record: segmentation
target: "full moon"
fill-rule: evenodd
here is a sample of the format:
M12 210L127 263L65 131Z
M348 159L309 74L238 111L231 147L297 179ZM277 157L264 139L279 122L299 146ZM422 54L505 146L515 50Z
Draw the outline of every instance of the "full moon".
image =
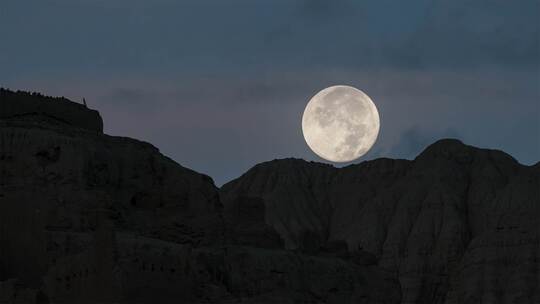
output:
M357 159L369 151L375 142L379 133L380 123L378 111L370 97L360 90L349 86L338 85L326 88L315 95L308 103L303 113L302 124L303 135L309 147L319 156L329 161L336 162L347 162Z

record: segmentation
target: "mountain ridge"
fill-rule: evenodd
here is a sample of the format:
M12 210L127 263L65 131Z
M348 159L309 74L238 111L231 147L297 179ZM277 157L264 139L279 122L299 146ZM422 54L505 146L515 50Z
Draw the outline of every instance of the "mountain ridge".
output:
M89 125L61 123L47 115L65 115L60 102L53 112L24 108L37 115L0 116L0 302L13 303L224 303L403 303L540 303L539 273L540 163L530 166L522 165L503 151L474 148L454 139L440 140L429 146L413 160L381 158L337 168L331 165L291 158L260 163L218 189L210 177L180 165L148 143L129 138L105 135L97 129L100 119L91 112ZM6 110L16 100L0 95L0 103ZM35 94L37 108L45 97Z
M506 155L513 159L515 162L522 166L529 167L534 167L540 165L540 161L529 165L521 163L510 154L501 149L483 148L474 146L463 143L460 139L454 138L442 138L435 141L424 148L415 158L411 159L400 158L380 157L368 160L364 160L358 163L347 164L347 165L342 167L338 167L331 163L310 160L302 159L304 158L290 157L278 158L266 161L261 162L256 164L247 170L244 174L249 171L259 166L264 165L271 163L285 161L296 161L313 164L327 166L337 169L341 169L357 167L364 165L370 162L386 160L405 161L413 161L425 153L431 153L428 149L449 143L456 144L481 150L490 151L497 153L501 153ZM223 186L228 183L238 178L233 179L233 180L226 182Z

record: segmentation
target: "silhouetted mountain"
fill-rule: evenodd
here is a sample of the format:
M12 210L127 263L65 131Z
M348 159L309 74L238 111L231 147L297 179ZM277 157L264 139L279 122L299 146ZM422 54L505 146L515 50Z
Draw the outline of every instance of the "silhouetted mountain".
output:
M465 145L457 140L446 139L437 142L427 148L414 161L383 159L369 161L339 169L329 166L293 159L276 160L257 165L239 178L223 186L221 190L221 197L227 211L246 198L264 205L265 221L261 223L274 228L285 242L285 247L311 253L324 252L329 243L345 241L350 252L360 251L372 254L380 268L390 271L399 279L402 297L401 303L540 303L539 229L540 225L540 171L538 166L523 166L501 151L480 149Z
M209 177L185 168L166 157L150 144L127 138L103 135L100 114L68 100L27 93L0 90L0 303L425 303L539 303L539 246L540 166L522 166L503 152L473 148L455 140L442 140L430 146L413 161L380 159L338 169L328 165L293 159L276 160L258 165L218 190Z
M60 102L36 94L4 93L0 95L0 239L0 303L230 303L242 299L257 303L291 303L329 299L337 303L357 299L361 302L397 303L400 294L397 282L390 275L374 266L358 265L339 258L309 256L283 250L279 236L272 228L252 226L265 217L256 203L239 204L238 214L253 216L245 220L238 216L231 228L227 228L218 191L209 177L184 168L161 154L150 144L127 138L109 136L74 123L62 123L71 120L71 109L77 109L76 115L94 112L64 99ZM232 231L245 231L247 244L229 240ZM32 100L22 111L14 103L20 98ZM4 115L13 109L30 115ZM44 110L43 104L52 104L54 111ZM262 247L247 246L253 242Z

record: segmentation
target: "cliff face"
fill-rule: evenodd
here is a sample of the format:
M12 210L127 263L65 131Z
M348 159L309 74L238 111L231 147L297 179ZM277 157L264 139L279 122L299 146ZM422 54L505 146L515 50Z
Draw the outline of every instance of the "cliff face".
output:
M226 211L236 205L238 200L249 198L264 204L266 225L273 227L283 239L287 248L323 252L332 243L343 241L347 243L349 251L372 254L380 268L391 271L399 278L402 296L401 303L535 303L540 301L539 229L540 225L540 171L538 166L525 167L501 151L477 149L455 140L442 140L430 146L413 161L380 159L338 169L329 166L292 159L278 160L258 165L239 178L221 187L221 196Z
M112 300L117 298L98 299L90 296L105 294L108 286L121 286L125 274L121 263L136 243L104 237L99 234L123 233L131 237L156 239L191 248L223 242L223 223L218 193L210 178L182 167L160 154L157 149L148 144L129 139L100 135L80 129L61 129L41 123L36 127L35 123L28 125L24 122L0 122L0 280L18 279L17 284L42 292L51 301L78 302L85 299L90 302ZM109 226L98 225L100 211L109 222ZM118 279L110 278L111 267Z

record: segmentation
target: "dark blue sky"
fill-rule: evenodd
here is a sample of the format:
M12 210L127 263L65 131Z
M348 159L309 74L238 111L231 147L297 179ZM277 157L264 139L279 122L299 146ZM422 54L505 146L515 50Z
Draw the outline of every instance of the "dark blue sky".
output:
M372 151L362 160L383 157L413 158L428 144L441 137L456 137L471 145L504 150L526 165L540 161L540 0L412 1L283 0L261 1L159 0L2 0L0 9L0 86L42 92L49 95L63 95L75 100L85 97L89 105L103 113L106 133L145 139L182 165L212 176L218 185L238 176L256 163L276 158L295 157L321 161L305 144L301 130L302 111L309 98L322 88L335 84L347 84L360 88L373 98L381 115L381 133Z

